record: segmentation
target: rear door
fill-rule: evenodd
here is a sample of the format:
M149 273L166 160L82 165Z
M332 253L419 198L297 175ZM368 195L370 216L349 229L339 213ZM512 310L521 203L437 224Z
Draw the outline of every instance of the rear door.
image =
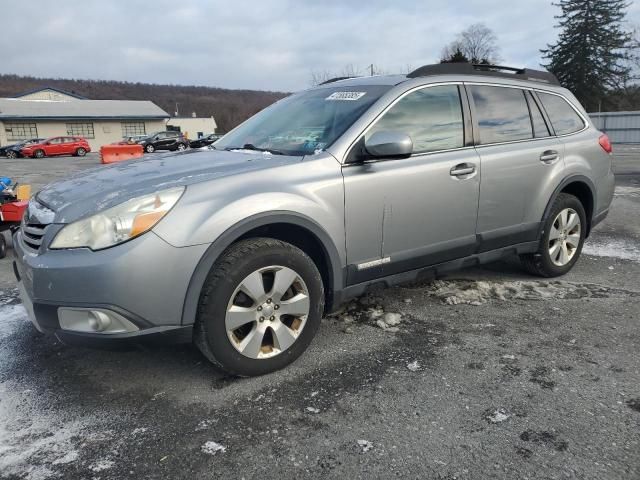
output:
M51 139L45 144L44 148L46 155L60 155L62 151L62 137L56 137Z
M537 209L538 194L564 167L563 156L564 152L563 145L553 136L535 98L525 89L483 84L466 84L474 114L474 130L476 134L477 151L480 155L482 167L477 232L480 238L479 251L487 251L509 245L536 240L540 219L530 213Z
M74 153L76 148L76 139L72 137L63 137L63 141L61 145L61 153L64 155L70 155Z
M415 151L409 158L397 159L378 158L374 161L344 166L347 249L349 267L348 280L351 284L415 269L468 255L474 251L480 175L478 154L471 145L470 128L465 128L465 121L468 117L468 107L461 85L449 84L421 88L405 95L374 123L366 133L365 138L378 131L396 131L410 135L413 141Z

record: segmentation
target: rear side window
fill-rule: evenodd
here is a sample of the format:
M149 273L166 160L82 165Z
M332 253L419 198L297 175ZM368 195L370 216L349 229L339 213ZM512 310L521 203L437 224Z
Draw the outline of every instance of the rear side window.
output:
M542 138L550 136L550 132L547 126L541 111L539 107L531 94L531 92L527 92L526 95L530 110L533 127L534 134L535 138Z
M549 117L554 130L557 135L563 135L577 132L583 129L585 125L583 120L569 103L562 97L555 95L538 92L538 95Z
M367 137L378 131L395 131L407 134L411 137L414 147L413 153L423 153L464 147L464 135L463 116L458 87L454 85L446 85L426 88L408 94L390 109L367 133Z
M533 138L533 133L529 109L525 98L524 91L516 88L508 88L493 86L470 86L474 102L479 129L481 144L488 144L524 140Z

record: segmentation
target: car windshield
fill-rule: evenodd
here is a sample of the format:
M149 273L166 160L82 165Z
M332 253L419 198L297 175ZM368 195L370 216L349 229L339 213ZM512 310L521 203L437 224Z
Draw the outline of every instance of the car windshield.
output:
M391 86L369 85L365 86L337 86L310 90L287 97L257 114L215 143L215 149L238 150L245 149L269 152L273 154L298 155L312 154L329 146L343 134L372 104L391 88Z

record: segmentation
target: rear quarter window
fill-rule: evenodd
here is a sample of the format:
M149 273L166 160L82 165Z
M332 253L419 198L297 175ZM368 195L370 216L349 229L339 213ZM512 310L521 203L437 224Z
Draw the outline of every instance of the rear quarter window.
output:
M585 127L585 123L575 110L564 98L556 95L538 92L539 97L555 131L556 135L562 135L574 133L580 131Z

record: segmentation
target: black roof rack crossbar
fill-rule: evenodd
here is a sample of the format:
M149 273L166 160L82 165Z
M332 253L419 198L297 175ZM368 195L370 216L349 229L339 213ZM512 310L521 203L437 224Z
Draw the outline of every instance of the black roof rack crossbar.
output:
M351 78L355 78L357 77L349 76L344 76L342 77L337 77L329 79L319 84L319 85L323 85L328 84L342 80L351 79Z
M437 75L458 74L475 75L492 76L522 80L527 80L547 83L556 85L560 84L557 78L550 72L521 68L484 64L461 63L447 63L441 64L425 65L407 74L407 78L413 78Z

